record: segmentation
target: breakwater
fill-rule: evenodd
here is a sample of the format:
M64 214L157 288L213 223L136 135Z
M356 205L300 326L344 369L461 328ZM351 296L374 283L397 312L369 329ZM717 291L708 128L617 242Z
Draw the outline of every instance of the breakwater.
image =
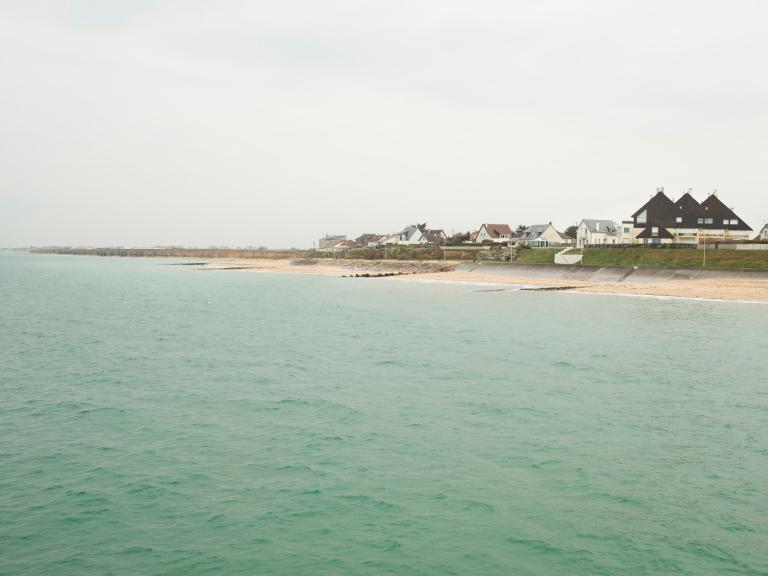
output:
M43 254L80 255L122 257L138 257L207 258L245 259L288 259L302 257L305 252L298 250L261 250L217 248L113 248L109 247L97 248L54 247L56 248L38 248L30 250L34 254Z

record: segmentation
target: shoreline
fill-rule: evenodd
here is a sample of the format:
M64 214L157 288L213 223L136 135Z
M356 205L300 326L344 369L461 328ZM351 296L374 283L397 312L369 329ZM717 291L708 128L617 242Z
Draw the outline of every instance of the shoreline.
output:
M481 286L546 288L558 288L562 291L591 294L641 296L753 303L768 303L768 275L764 278L716 278L666 279L655 282L628 282L535 277L516 273L525 271L504 267L504 274L485 273L474 268L469 270L459 270L461 262L441 261L420 262L398 261L353 261L333 262L321 261L311 264L297 263L293 260L218 260L200 267L199 270L235 270L261 272L304 274L322 276L348 276L356 272L400 271L398 275L386 277L395 281L418 281L426 283L458 283Z
M192 271L236 271L323 276L349 277L359 273L370 273L370 277L354 279L413 281L428 283L449 283L513 289L532 289L549 287L553 290L585 294L629 296L763 304L768 302L768 272L750 269L710 269L702 270L675 268L664 269L660 280L649 280L659 268L637 268L632 278L625 278L616 272L623 267L601 267L573 266L476 264L463 261L334 260L310 260L291 258L269 258L197 257L206 262L163 263L170 266L179 265ZM129 256L156 261L189 259L182 256Z

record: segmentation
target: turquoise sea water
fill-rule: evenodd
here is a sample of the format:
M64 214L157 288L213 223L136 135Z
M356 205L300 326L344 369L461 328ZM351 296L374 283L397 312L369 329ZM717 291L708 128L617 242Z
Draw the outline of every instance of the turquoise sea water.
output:
M348 279L239 272L203 272L154 260L0 254L0 574L329 574L512 574L517 575L768 574L768 306L553 293L483 292L479 286L426 284L390 279Z

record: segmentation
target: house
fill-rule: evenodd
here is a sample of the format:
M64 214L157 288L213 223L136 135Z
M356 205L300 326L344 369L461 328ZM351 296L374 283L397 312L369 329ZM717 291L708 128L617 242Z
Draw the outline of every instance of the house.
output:
M618 231L618 244L634 244L634 220L623 220L620 225Z
M512 236L512 231L508 224L482 224L476 235L475 242L478 243L482 243L486 241L490 241L496 243L508 243Z
M768 241L768 223L766 223L766 224L755 239L755 240L760 241Z
M409 225L400 232L399 233L387 236L380 240L378 244L391 245L413 245L426 244L427 242L423 232L415 225Z
M571 244L573 240L562 233L556 230L551 223L546 224L532 225L527 227L520 238L521 242L528 246L535 247L564 246Z
M704 241L711 242L734 240L749 240L752 229L738 216L720 200L716 191L709 195L703 202L699 203L691 194L690 190L674 202L665 194L663 188L659 188L654 196L632 215L631 233L634 244L697 244Z
M345 250L356 247L355 241L351 240L344 240L335 244L334 244L332 248L334 251Z
M326 235L318 240L318 250L328 250L332 249L334 245L346 240L346 235Z
M384 236L381 234L375 234L367 233L363 234L355 239L355 244L360 247L373 247L378 245L380 241Z
M618 243L617 226L613 221L609 220L583 219L579 224L577 229L576 244L577 247L609 245Z
M447 243L448 238L446 234L443 229L426 229L423 234L428 243L442 245Z

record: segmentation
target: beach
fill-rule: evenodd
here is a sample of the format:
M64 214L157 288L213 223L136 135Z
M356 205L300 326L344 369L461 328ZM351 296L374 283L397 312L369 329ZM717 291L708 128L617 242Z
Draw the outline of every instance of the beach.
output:
M328 276L353 276L357 274L396 274L392 279L408 281L452 282L473 283L503 287L519 286L564 288L574 292L601 294L687 298L733 301L768 302L768 276L679 279L664 279L657 281L601 281L555 278L530 273L531 267L504 266L504 274L485 273L481 270L463 270L466 264L447 261L422 262L325 260L308 263L302 260L266 260L243 259L239 260L218 260L207 263L200 268L208 270L238 270L277 273L305 274Z

